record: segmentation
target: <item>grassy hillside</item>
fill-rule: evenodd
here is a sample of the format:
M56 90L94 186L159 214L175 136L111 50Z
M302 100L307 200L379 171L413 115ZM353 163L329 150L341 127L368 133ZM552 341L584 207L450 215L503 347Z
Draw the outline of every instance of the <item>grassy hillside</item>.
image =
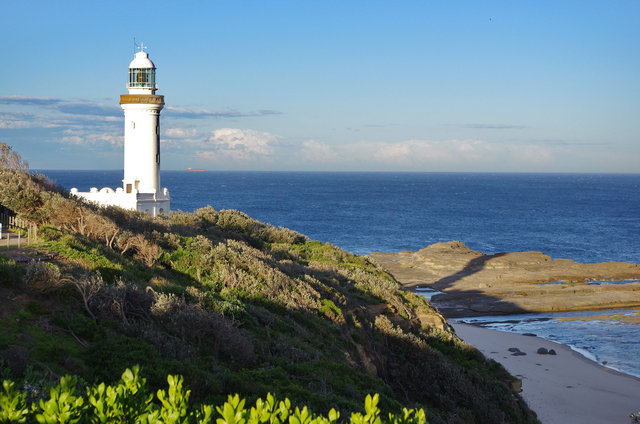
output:
M429 423L536 422L534 415L508 386L512 378L498 365L457 339L440 314L423 298L403 290L394 279L366 257L354 255L332 245L309 240L295 231L263 224L238 211L203 208L191 213L176 212L154 219L142 214L114 208L98 208L71 198L42 177L29 174L27 164L0 143L0 205L40 225L41 245L22 251L0 249L0 376L26 382L36 394L65 372L80 376L80 384L117 381L126 368L138 364L151 389L166 386L166 374L182 374L195 402L222 403L230 393L239 393L252 401L270 392L324 414L332 408L357 411L367 393L380 393L380 407L398 412L404 406L425 408ZM19 262L28 255L51 258L41 262Z

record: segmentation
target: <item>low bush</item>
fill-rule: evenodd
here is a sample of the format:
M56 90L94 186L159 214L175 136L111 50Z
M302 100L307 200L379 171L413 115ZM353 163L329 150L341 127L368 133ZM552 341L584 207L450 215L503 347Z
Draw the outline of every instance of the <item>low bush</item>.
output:
M215 422L219 424L331 424L339 422L348 422L352 424L428 424L424 410L404 408L399 414L383 414L379 407L379 395L367 395L364 404L364 412L354 410L347 419L340 420L341 414L333 408L325 415L317 415L311 412L307 406L294 406L288 398L278 402L272 394L267 394L264 400L260 397L253 406L246 406L246 401L237 394L228 396L227 401L220 406L208 405L193 406L189 404L190 391L183 386L183 378L178 375L169 375L167 379L168 387L153 394L148 392L145 379L139 376L139 368L136 366L123 372L119 383L114 386L103 383L87 387L84 394L78 389L78 378L68 375L61 377L58 384L50 389L48 397L29 403L25 392L17 389L13 381L3 380L0 396L0 423L14 423L37 422L43 424L88 422L99 423L187 424L191 423L206 424Z
M56 288L60 285L61 277L61 273L59 267L56 265L48 262L32 261L27 267L24 277L24 281L29 287L41 292L45 292Z

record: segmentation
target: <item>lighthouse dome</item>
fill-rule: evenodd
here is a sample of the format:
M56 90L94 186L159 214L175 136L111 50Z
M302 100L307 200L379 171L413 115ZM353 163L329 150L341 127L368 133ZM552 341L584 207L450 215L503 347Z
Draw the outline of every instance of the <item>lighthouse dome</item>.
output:
M134 58L129 65L129 69L155 69L155 65L149 58L147 52L141 51L136 53Z

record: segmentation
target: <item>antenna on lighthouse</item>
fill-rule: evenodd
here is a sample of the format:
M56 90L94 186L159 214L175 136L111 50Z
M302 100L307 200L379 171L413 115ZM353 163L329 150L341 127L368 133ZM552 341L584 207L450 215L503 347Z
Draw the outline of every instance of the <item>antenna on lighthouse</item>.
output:
M137 45L135 37L133 37L133 54L135 55L137 49Z

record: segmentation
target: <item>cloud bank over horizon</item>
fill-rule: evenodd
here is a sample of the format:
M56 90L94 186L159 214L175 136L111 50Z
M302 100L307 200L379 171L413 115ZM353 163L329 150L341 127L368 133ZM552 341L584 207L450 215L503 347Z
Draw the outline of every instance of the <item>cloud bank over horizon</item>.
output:
M604 158L624 165L640 159L637 155L621 155L598 148L598 143L590 143L579 140L546 140L492 141L483 138L417 139L368 140L353 137L340 143L331 143L310 137L301 141L277 134L250 128L215 127L215 122L222 118L248 118L276 116L282 112L267 110L257 112L217 111L169 106L165 119L169 124L162 127L161 136L165 169L183 169L186 164L210 169L233 170L275 170L434 171L467 171L490 172L498 169L510 172L580 172L578 164L592 163L595 169ZM0 131L11 132L39 131L43 140L40 144L57 145L63 150L71 148L78 152L102 152L112 159L109 163L100 162L96 168L118 168L123 143L122 114L120 107L95 101L13 95L0 97ZM493 124L464 124L460 126L489 131L525 131L525 125ZM580 151L579 146L597 147L595 151ZM368 124L364 127L377 129L391 126ZM566 157L573 157L576 161L567 161ZM86 169L87 163L82 162L81 167ZM4 111L3 105L12 108ZM47 163L37 166L47 168ZM196 122L208 123L203 126Z

